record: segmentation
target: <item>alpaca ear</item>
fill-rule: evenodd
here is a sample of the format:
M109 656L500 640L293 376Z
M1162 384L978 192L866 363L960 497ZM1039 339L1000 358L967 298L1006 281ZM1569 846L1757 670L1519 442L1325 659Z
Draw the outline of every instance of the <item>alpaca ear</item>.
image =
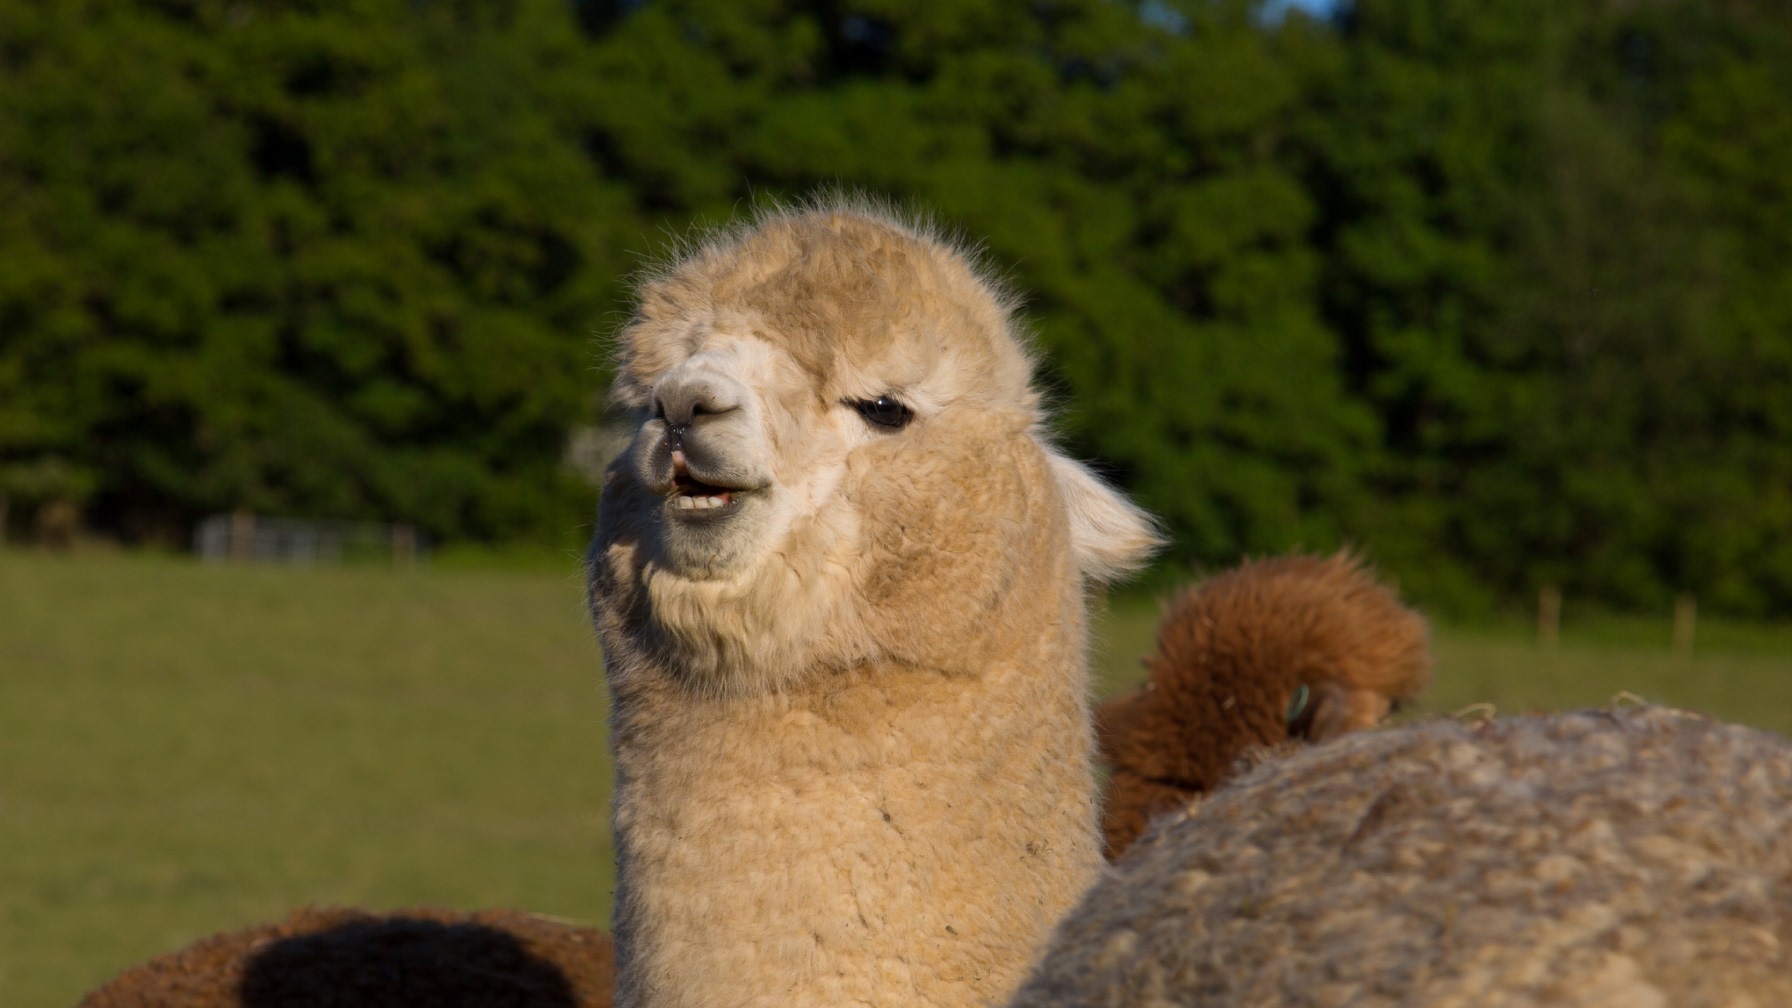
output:
M1391 704L1388 698L1373 690L1361 688L1350 688L1334 682L1325 682L1315 686L1310 710L1311 716L1305 735L1309 741L1319 742L1351 732L1375 728L1391 713Z
M1086 467L1053 451L1048 451L1052 470L1068 507L1073 545L1079 569L1087 578L1104 583L1117 581L1143 565L1164 542L1154 519L1100 479Z

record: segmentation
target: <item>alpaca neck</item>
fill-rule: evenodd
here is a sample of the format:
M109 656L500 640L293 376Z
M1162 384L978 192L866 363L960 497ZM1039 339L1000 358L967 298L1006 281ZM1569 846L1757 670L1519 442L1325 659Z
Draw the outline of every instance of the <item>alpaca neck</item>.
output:
M632 695L616 697L613 731L617 776L614 823L619 862L616 930L621 1008L880 1005L979 1006L1001 1001L1016 987L1054 925L1093 879L1099 861L1080 619L1062 623L977 675L893 666L867 667L781 695L701 699L676 686L676 677L630 676Z

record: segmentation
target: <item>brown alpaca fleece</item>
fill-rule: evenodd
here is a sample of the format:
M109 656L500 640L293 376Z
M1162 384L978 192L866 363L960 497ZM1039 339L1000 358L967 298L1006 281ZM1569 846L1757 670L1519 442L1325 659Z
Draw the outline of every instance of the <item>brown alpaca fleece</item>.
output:
M750 229L701 244L648 284L621 339L615 401L634 412L638 434L606 476L591 560L591 598L612 699L618 1005L633 1008L900 1006L966 1008L1000 1002L1018 983L1053 924L1095 877L1100 863L1085 666L1085 600L1090 583L1134 565L1156 541L1148 519L1051 446L1010 299L981 276L963 253L928 230L865 206L826 206L767 214Z
M1297 740L1316 742L1378 723L1395 706L1417 695L1428 682L1431 663L1426 622L1347 553L1326 557L1298 556L1249 562L1181 592L1166 609L1159 625L1157 648L1145 661L1150 677L1144 687L1105 702L1096 713L1098 748L1111 770L1104 802L1103 833L1108 859L1120 857L1156 815L1183 807L1223 783L1249 754ZM1304 694L1305 704L1291 719L1291 708Z
M131 968L82 999L77 1008L393 1008L428 1005L434 1008L610 1008L615 985L613 952L609 936L597 930L518 911L462 911L418 908L381 914L345 908L303 908L280 922L219 934Z

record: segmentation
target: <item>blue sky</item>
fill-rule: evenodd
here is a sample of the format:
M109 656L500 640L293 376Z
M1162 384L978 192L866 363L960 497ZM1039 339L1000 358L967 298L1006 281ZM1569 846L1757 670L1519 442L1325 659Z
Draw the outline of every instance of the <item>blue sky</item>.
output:
M1264 5L1258 10L1263 24L1276 24L1289 11L1298 9L1318 17L1324 17L1346 4L1349 0L1265 0ZM1181 33L1187 29L1187 19L1174 8L1160 1L1146 0L1138 8L1141 19L1160 28L1175 33Z
M1304 10L1317 15L1329 14L1333 9L1339 5L1338 0L1279 0L1274 6Z

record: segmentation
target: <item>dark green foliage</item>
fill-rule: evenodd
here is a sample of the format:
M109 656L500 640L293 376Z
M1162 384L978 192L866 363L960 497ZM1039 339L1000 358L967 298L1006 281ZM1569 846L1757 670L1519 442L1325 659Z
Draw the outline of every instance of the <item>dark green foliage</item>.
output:
M557 5L238 4L58 2L9 6L0 105L0 204L9 210L0 240L0 354L5 423L0 429L0 474L20 497L84 497L93 519L138 536L171 537L198 513L236 507L281 513L413 520L442 535L515 536L565 514L558 458L568 424L591 395L591 332L615 299L614 277L629 261L603 241L602 223L632 209L562 135L555 78L536 74L544 62L570 60L583 43Z
M134 538L175 537L197 515L226 508L414 521L442 536L491 540L547 535L578 522L589 498L559 463L569 428L588 422L605 375L593 339L623 310L621 278L675 233L829 185L867 189L925 209L987 245L991 260L1025 292L1070 450L1095 460L1167 520L1176 540L1166 575L1257 553L1359 542L1424 599L1458 606L1524 598L1545 582L1616 607L1658 608L1684 590L1720 610L1763 615L1792 605L1792 97L1792 20L1768 0L1462 4L1430 0L1357 0L1329 25L1241 0L899 3L894 0L572 0L285 4L193 0L41 1L0 11L0 485L18 515L52 500L82 503L89 522Z
M1785 239L1785 182L1747 185L1696 159L1716 156L1733 165L1792 167L1792 150L1748 150L1783 130L1792 109L1791 24L1695 4L1567 5L1528 0L1477 7L1412 0L1361 0L1344 28L1344 67L1314 117L1315 187L1326 194L1327 311L1351 359L1352 385L1383 417L1385 451L1377 481L1382 510L1368 540L1412 553L1395 564L1420 578L1469 579L1519 597L1549 581L1620 607L1663 608L1677 591L1693 591L1723 608L1762 615L1787 601L1787 550L1792 548L1785 404L1792 400L1792 321L1783 265L1737 245ZM1744 68L1756 78L1748 112L1686 144L1715 84Z

